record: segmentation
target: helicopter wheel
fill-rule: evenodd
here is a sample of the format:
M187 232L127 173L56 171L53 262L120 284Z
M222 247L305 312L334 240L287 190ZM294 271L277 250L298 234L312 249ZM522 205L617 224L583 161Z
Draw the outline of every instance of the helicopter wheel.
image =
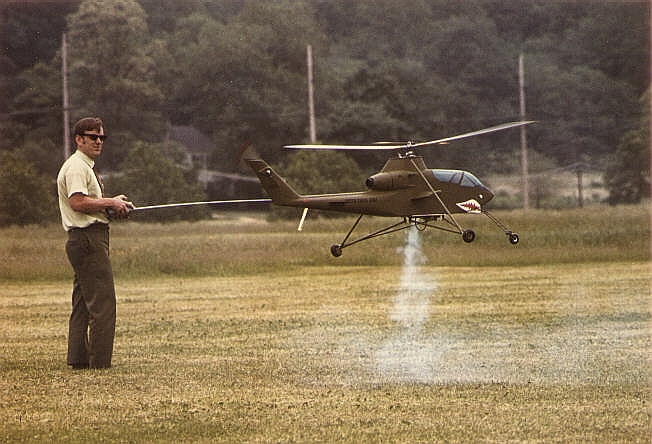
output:
M516 233L509 233L509 240L512 245L515 245L519 243L519 235Z
M466 230L462 233L462 237L463 239L466 243L470 243L474 241L475 237L475 233L474 231L469 229L470 230Z
M340 257L342 254L342 248L340 244L333 244L330 248L331 254L335 257Z
M424 220L415 219L414 224L415 227L420 231L424 231L428 226L426 221Z

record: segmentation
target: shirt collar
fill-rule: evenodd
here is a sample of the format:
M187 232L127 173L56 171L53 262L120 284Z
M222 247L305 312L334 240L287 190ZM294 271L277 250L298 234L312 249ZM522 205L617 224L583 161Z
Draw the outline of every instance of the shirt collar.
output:
M75 154L77 155L86 163L92 168L94 168L95 161L91 158L82 152L78 150L76 150Z

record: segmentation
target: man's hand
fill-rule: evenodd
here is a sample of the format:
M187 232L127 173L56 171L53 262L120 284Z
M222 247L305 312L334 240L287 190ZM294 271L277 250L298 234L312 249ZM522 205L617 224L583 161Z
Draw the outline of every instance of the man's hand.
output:
M128 197L122 194L114 197L110 199L111 206L107 209L107 213L112 217L121 218L126 218L129 214L135 207L132 202L128 201Z
M105 212L109 218L126 218L131 210L135 208L132 202L128 202L126 195L119 195L112 198L92 198L80 193L76 193L69 197L69 200L72 210L88 214L92 214L98 212Z

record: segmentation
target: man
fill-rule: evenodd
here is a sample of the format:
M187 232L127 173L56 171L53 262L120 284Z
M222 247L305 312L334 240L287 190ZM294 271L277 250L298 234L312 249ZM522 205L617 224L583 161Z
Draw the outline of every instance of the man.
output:
M74 368L107 368L111 366L116 318L116 301L112 269L109 257L109 230L107 213L111 212L115 217L124 218L134 206L125 195L108 198L103 197L103 187L93 168L96 160L101 154L106 136L101 119L94 117L80 119L74 126L75 153L64 162L57 177L58 197L63 227L69 233L65 251L74 270L74 280L72 298L72 311L69 322L69 329L67 363Z

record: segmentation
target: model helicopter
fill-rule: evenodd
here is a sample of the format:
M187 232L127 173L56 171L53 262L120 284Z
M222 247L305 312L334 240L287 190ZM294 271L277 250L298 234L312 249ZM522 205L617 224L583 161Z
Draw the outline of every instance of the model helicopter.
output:
M484 209L484 205L494 197L493 193L470 172L457 170L427 168L422 157L415 154L414 149L441 144L456 140L529 124L533 121L518 121L504 124L447 138L427 142L396 145L287 145L286 149L351 150L396 150L396 155L388 160L380 172L369 177L366 181L367 190L359 192L315 195L300 195L263 160L247 160L275 205L305 208L298 229L302 229L308 209L316 209L358 214L358 217L342 241L332 245L330 251L335 258L341 256L343 249L360 242L414 226L421 230L432 228L459 234L465 242L470 243L476 238L473 230L462 228L453 214L485 214L507 235L510 243L516 245L519 241L518 234L506 228L499 220ZM397 217L401 220L384 228L352 240L351 236L364 215Z
M300 195L264 161L259 159L246 159L271 199L216 201L158 205L135 208L132 212L171 207L241 203L271 203L281 206L304 208L299 227L301 232L309 209L313 209L358 214L358 217L342 241L330 247L331 255L341 257L343 249L360 242L415 226L419 230L431 228L459 234L465 242L470 243L475 239L475 232L470 229L463 229L453 214L485 214L506 234L511 244L516 245L519 241L518 234L510 230L499 220L485 210L484 206L495 196L473 173L461 170L433 169L426 167L423 157L416 155L415 150L429 146L445 144L452 141L529 124L534 121L519 121L499 125L442 139L418 143L370 145L286 145L287 149L331 150L378 150L395 151L396 155L388 160L381 171L369 177L366 181L367 190L358 192L311 195ZM397 217L400 221L355 239L350 239L355 229L365 215L372 216Z

